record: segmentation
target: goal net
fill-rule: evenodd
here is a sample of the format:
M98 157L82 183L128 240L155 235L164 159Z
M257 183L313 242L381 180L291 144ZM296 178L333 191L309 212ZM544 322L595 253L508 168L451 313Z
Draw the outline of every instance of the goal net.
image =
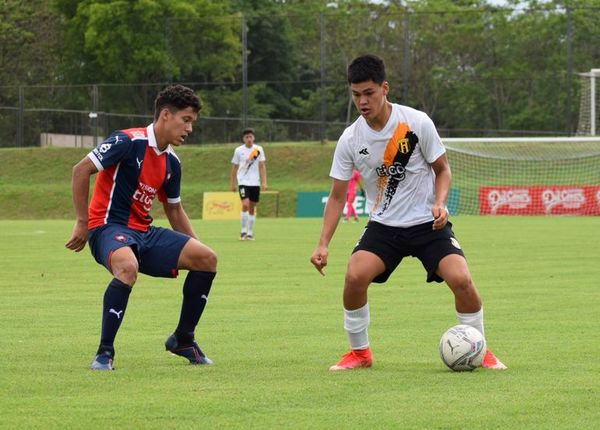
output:
M600 135L600 68L596 69L591 69L589 73L583 73L579 74L581 78L581 92L579 114L579 119L577 129L577 135L592 136Z
M443 138L452 171L453 181L448 203L451 214L510 215L600 215L600 137L569 137L549 138Z

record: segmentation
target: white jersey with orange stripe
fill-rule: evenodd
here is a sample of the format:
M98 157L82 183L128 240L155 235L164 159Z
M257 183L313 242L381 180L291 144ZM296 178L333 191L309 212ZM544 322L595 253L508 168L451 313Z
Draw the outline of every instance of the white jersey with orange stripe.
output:
M431 209L435 199L435 174L430 164L445 153L445 148L431 119L425 113L403 105L392 104L392 111L386 126L380 131L373 130L362 116L360 117L344 131L337 144L330 173L333 179L349 180L355 167L359 171L365 185L371 220L390 226L407 227L433 221Z
M259 163L266 160L263 148L259 145L254 144L250 147L243 145L240 146L235 149L231 163L238 165L237 178L238 185L255 186L260 186L260 180Z

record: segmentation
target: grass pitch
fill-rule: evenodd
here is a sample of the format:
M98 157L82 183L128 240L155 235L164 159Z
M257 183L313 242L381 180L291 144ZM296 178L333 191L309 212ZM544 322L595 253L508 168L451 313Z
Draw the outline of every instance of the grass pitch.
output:
M104 374L88 370L99 338L102 295L111 275L93 261L88 249L76 255L63 248L72 228L71 221L0 221L0 257L2 264L0 314L0 428L399 428L416 429L597 428L600 422L600 346L599 341L600 290L598 286L600 219L596 217L459 217L453 219L455 231L468 256L472 273L484 300L487 337L491 347L510 368L504 372L477 370L471 373L453 373L446 369L438 356L437 345L442 332L456 323L451 292L442 284L424 284L425 273L417 260L405 260L387 284L370 288L371 319L370 334L375 361L373 369L333 374L326 370L349 348L342 325L341 291L347 256L361 232L362 224L341 224L330 248L330 263L323 279L308 262L319 235L320 219L258 219L255 242L238 242L238 222L195 221L201 239L219 253L219 272L197 335L200 345L216 364L209 367L192 366L164 351L163 342L178 320L183 274L176 281L139 276L117 342L116 371Z

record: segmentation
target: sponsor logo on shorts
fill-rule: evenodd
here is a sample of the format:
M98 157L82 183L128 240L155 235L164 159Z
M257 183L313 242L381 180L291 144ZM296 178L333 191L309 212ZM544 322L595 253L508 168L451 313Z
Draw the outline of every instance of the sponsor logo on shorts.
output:
M453 246L458 249L461 249L461 247L459 243L456 238L452 237L451 236L450 240Z

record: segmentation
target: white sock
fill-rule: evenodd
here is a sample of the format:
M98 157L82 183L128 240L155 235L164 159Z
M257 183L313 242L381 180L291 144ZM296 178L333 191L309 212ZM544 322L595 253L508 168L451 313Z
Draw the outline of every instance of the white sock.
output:
M344 327L348 334L349 341L352 349L364 349L369 347L368 332L368 327L370 320L370 316L369 303L360 308L355 310L350 310L344 309Z
M484 325L483 320L483 306L478 312L472 313L461 313L457 312L457 316L460 323L471 326L475 328L481 332L485 339Z
M256 215L248 215L248 235L253 235L253 230L256 218Z
M249 216L247 211L245 212L241 212L241 233L243 234L247 233L248 229L248 218Z

